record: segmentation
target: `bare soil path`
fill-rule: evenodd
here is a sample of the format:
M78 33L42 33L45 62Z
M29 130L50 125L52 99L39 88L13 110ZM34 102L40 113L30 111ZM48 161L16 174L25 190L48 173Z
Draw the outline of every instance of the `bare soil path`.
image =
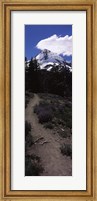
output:
M37 116L34 112L34 106L39 103L41 99L39 98L38 94L34 94L34 98L31 98L28 104L26 109L25 118L31 125L32 129L31 128L31 133L34 139L34 145L28 149L29 154L34 154L38 155L41 159L42 165L44 169L44 172L40 175L43 176L71 176L72 174L72 160L69 158L71 157L63 156L60 150L60 146L63 144L65 139L62 138L56 133L52 130L44 128L43 125L38 122L38 120Z

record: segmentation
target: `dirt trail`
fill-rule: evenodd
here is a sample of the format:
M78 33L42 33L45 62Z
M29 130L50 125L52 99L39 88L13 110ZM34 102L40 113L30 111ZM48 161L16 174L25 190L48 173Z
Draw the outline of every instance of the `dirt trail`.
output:
M60 147L63 142L63 138L59 138L61 137L56 133L54 135L54 131L49 129L45 129L42 124L40 124L39 125L37 116L34 112L34 106L37 104L39 104L40 99L38 95L36 94L34 94L34 98L31 98L26 109L26 116L25 114L26 119L31 125L32 129L31 132L35 142L29 150L29 154L34 154L38 155L41 159L42 165L44 169L44 172L40 175L43 176L67 176L72 175L72 160L69 158L71 157L63 156L60 151Z

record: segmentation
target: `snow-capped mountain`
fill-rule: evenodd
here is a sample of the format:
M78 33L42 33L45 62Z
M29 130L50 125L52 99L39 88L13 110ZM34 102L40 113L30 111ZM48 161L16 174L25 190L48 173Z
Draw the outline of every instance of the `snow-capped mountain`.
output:
M65 67L69 69L71 71L72 69L69 63L68 62L68 66L66 63L63 57L60 56L56 53L51 52L50 50L44 49L42 52L35 57L39 64L41 69L46 69L48 71L54 70L53 69L55 66L57 70L60 71Z
M35 58L34 56L33 60L37 60L38 63L40 67L40 69L44 69L48 71L54 71L52 70L56 68L56 70L61 71L65 68L69 69L71 73L72 69L71 64L65 61L64 58L56 53L54 53L46 49L44 49L44 50L39 53L41 54L38 54ZM26 61L26 67L29 67L30 61Z

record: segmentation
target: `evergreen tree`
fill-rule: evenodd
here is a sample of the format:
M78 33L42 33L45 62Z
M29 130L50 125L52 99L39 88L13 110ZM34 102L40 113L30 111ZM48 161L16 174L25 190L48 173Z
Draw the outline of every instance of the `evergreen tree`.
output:
M25 57L25 63L27 61L27 57Z

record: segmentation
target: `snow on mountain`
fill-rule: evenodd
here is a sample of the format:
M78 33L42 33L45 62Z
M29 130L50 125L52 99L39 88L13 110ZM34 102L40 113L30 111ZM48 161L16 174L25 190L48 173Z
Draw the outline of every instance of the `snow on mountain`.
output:
M72 72L72 69L71 64L65 61L64 58L56 53L54 53L46 49L44 49L44 50L39 53L41 54L39 54L35 57L32 59L34 60L36 59L40 67L40 69L44 69L48 71L50 71L54 69L55 67L58 71L62 71L65 67L66 68ZM26 67L29 67L30 62L28 60L26 63Z
M39 64L41 69L47 69L49 72L53 67L54 65L58 66L60 63L62 65L63 63L63 66L65 62L63 58L57 54L50 51L46 49L42 50L44 51L40 51L42 52L35 57Z
M64 59L56 53L54 53L46 49L42 50L44 51L40 51L42 52L36 56L36 58L39 62L40 64L44 62L45 62L45 60L48 62L53 62L53 63L57 61L58 60L60 62L64 62Z
M28 61L25 61L25 66L28 67L29 67L30 63L30 60L26 60Z

